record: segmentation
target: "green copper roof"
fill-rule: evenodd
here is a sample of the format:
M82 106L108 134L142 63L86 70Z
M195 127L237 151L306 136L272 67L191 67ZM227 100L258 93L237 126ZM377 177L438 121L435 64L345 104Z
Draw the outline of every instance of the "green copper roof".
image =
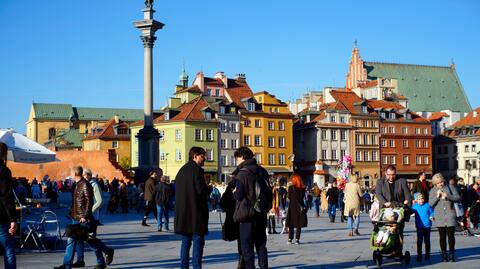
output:
M32 103L35 114L34 118L39 119L57 119L68 120L73 113L73 109L71 104L57 104L37 103Z
M82 142L83 134L79 133L79 129L61 129L55 137L55 143L57 147L80 148L82 147ZM48 146L52 146L54 141L50 140L44 145Z
M471 111L471 107L458 77L454 68L449 67L400 64L365 62L364 65L367 70L369 79L384 78L394 78L398 80L398 92L408 98L408 104L410 109L414 111L426 111L433 112L448 109L454 111L467 112Z
M39 119L44 119L69 120L71 116L79 120L91 120L106 121L112 118L113 116L118 115L121 120L126 121L137 121L143 119L144 115L143 109L131 109L109 108L96 108L74 107L70 104L58 104L36 103L32 103L35 114L34 118Z

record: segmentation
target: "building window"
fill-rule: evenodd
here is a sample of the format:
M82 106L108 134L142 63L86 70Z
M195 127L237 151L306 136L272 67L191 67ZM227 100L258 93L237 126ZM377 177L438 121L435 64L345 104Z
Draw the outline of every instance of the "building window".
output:
M225 111L225 106L220 106L220 114L225 114L226 110Z
M355 120L355 127L359 127L360 124L359 123L360 121L359 120Z
M355 139L355 141L356 145L360 145L361 143L361 135L360 134L356 134Z
M206 149L206 160L209 161L213 161L214 159L214 154L213 149Z
M227 166L227 156L223 155L221 155L220 161L220 165L223 166Z
M285 146L285 137L279 137L279 142L278 144L280 148L284 148Z
M377 161L377 151L372 151L372 161Z
M427 140L423 140L423 146L424 148L428 148L428 141ZM473 151L473 148L472 149Z
M250 142L250 136L249 135L245 135L244 138L244 145L251 145Z
M279 154L279 165L285 165L285 154Z
M112 148L116 149L117 147L118 149L118 141L112 141Z
M393 111L391 114L390 112L390 119L396 119L396 115Z
M371 135L371 143L372 145L376 145L377 143L376 139L376 135Z
M367 106L363 105L361 107L361 112L364 113L368 113Z
M421 164L421 156L416 156L416 163L417 165Z
M275 147L275 137L271 136L269 136L268 139L268 147L273 147L271 148Z
M343 158L346 154L346 150L340 150L340 160L343 160Z
M321 132L322 140L326 140L327 138L327 131L323 129L322 131L321 129Z
M335 130L331 130L331 140L337 140L337 131Z
M336 121L336 116L335 115L331 115L330 118L330 122L335 123Z
M238 147L238 140L236 139L231 139L231 148L233 149L237 149Z
M420 134L420 129L419 128L415 128L415 134Z
M469 145L465 145L465 149L464 152L469 152Z
M361 151L356 151L356 161L361 161Z
M408 140L403 140L403 148L408 148Z
M371 122L371 126L372 128L376 128L377 126L377 122L373 120Z
M181 129L176 129L175 131L175 135L176 141L180 141L181 139Z
M388 164L388 162L387 159L388 161L387 156L382 156L382 164Z
M389 133L395 133L395 128L393 127L389 127Z
M268 130L275 130L274 126L275 126L274 122L273 121L269 121L268 124Z
M215 96L220 96L220 89L216 88L218 89L215 89Z
M395 156L390 156L390 164L396 164L395 160Z
M364 151L363 161L369 161L369 152L368 151Z
M220 124L220 128L222 132L227 132L227 124L225 122L221 122Z
M472 144L472 148L471 146L472 150L472 152L476 153L476 145L474 144Z
M337 150L331 150L331 159L336 160L337 160Z
M260 153L256 153L255 156L255 158L258 164L262 164L262 160L261 155Z
M163 130L159 130L159 138L160 142L163 142L165 138L165 131Z
M381 139L381 147L386 147L386 140L385 139Z
M369 126L368 121L366 120L363 121L363 126L366 128L370 127Z
M275 154L268 154L268 161L269 165L275 165Z
M237 123L230 123L230 126L231 132L238 132L238 128L237 125L238 127Z
M230 166L237 166L237 162L235 157L233 156L231 156L231 159Z
M200 129L195 129L195 140L200 141L198 140L202 140L202 130Z
M255 126L256 128L260 128L261 127L261 123L260 119L256 119L255 122Z
M416 148L420 148L420 140L416 140L415 143Z
M182 160L182 156L181 151L180 149L176 149L176 161L181 161Z
M207 129L206 132L206 137L208 141L212 141L214 140L213 137L213 130L211 129Z
M342 141L346 141L347 139L347 131L345 130L340 130L340 138Z
M428 132L427 128L423 128L422 131L425 136L426 134L427 136Z
M251 102L249 102L248 105L248 110L251 111L255 111L255 104Z
M403 158L403 164L405 165L409 165L409 156L408 155L404 155Z
M251 123L251 121L247 119L247 120L244 121L244 126L246 127L250 127Z
M56 129L54 128L49 128L48 135L48 139L51 140L56 136Z
M381 127L381 133L386 133L386 127Z
M386 113L385 112L381 112L380 115L382 119L385 119L386 117Z
M261 143L261 136L259 135L255 135L254 138L255 142L254 140L255 146L259 146L263 145Z
M284 131L285 129L285 123L282 121L280 121L278 122L279 128L280 131Z
M395 146L395 140L390 140L389 143L391 145L388 145L392 148L396 147Z
M166 152L160 151L160 161L165 161L165 153Z
M325 160L326 158L327 160L327 150L322 150L322 153L321 158Z
M340 123L346 123L346 117L344 116L340 116Z
M364 145L368 145L368 134L364 134L363 139L363 141Z
M402 134L408 134L408 127L403 127L402 130Z
M220 145L222 149L226 149L227 148L227 144L226 139L221 139L220 142L221 145Z
M429 157L428 156L424 156L423 160L424 164L428 165L429 163ZM474 166L473 168L475 168Z

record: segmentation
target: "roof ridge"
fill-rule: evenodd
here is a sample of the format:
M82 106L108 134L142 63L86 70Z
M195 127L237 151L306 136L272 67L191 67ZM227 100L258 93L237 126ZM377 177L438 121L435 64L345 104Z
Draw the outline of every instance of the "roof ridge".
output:
M429 67L440 68L451 69L451 67L449 66L432 65L420 64L416 64L398 63L382 62L376 61L364 61L364 64L381 64L398 65L403 65L419 67Z
M202 98L200 97L202 96L200 96L195 99L197 99L196 102L194 98L194 100L192 100L191 104L194 104L191 107L190 111L187 113L185 119L189 119L188 118L198 104Z

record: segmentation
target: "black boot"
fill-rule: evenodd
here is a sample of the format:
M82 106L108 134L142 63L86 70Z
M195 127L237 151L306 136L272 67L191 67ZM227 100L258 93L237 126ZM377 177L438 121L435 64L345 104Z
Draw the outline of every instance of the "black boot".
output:
M448 262L449 261L448 256L446 251L442 251L441 257L442 255L442 261L444 262Z
M418 252L417 253L417 260L416 258L417 262L421 262L422 260L422 252L420 251Z
M145 217L142 221L141 225L144 226L151 226L146 223L147 219Z
M335 216L332 216L332 222L335 223Z
M239 258L238 262L237 269L245 269L245 263L242 255L240 255Z
M455 252L456 251L450 251L449 253L449 257L451 262L455 262L456 261Z
M430 259L430 245L426 245L426 246L425 261L429 261Z
M330 222L333 223L334 221L332 216L329 216Z

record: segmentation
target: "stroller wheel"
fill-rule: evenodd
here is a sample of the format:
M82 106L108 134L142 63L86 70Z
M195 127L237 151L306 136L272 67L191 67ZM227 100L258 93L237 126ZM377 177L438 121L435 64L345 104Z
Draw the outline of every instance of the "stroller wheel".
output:
M410 264L411 258L410 252L408 251L406 251L404 255L404 258L405 264Z

